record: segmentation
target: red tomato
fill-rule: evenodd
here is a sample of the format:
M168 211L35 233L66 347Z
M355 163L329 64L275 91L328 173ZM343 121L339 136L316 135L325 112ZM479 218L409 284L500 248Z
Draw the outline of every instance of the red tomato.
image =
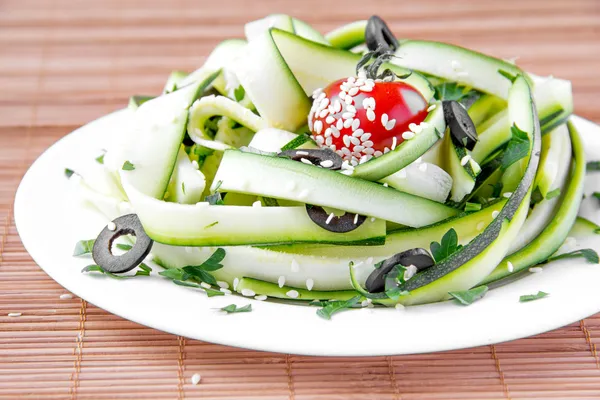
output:
M331 148L346 160L355 165L386 153L404 141L412 138L427 115L428 103L414 87L399 81L393 82L375 81L371 79L349 77L332 83L323 90L317 89L313 95L315 99L308 119L313 138L319 146Z

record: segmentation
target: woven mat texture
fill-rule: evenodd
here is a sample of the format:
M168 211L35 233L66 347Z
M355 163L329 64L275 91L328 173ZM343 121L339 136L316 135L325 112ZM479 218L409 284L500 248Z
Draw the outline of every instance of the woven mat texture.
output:
M214 46L225 38L243 36L243 23L273 12L285 12L305 20L324 32L344 23L378 14L386 19L398 36L448 41L507 58L519 56L518 65L540 74L553 74L573 81L577 113L600 123L600 0L413 1L229 0L210 2L203 0L0 0L0 398L5 399L297 399L600 399L600 362L596 347L600 339L600 315L540 336L492 346L426 355L353 358L306 357L249 351L190 340L156 331L112 315L78 298L60 299L65 290L48 277L29 257L18 238L13 219L14 192L26 168L52 143L86 122L125 106L131 94L159 93L171 69L192 70L199 66ZM201 384L191 385L191 375L202 374ZM21 312L21 317L8 317L11 312Z

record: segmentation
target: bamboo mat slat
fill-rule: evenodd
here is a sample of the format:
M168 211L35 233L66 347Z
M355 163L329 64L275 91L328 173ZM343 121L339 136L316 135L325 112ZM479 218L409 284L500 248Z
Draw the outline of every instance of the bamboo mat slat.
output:
M442 40L473 48L505 58L516 57L522 68L573 80L577 114L600 123L600 2L594 0L419 1L415 2L339 0L327 1L226 0L221 2L186 0L0 0L0 399L243 399L254 400L385 399L396 400L429 399L600 399L600 315L536 337L495 345L435 354L383 357L322 358L256 352L195 341L149 329L109 314L76 297L60 299L67 292L47 276L26 254L14 226L12 205L16 188L28 165L51 144L84 123L124 106L131 94L149 94L159 92L170 70L193 70L199 66L219 40L243 35L243 23L273 12L291 13L325 32L343 23L377 14L387 19L398 36ZM190 379L195 372L202 375L201 383L193 386ZM19 317L8 317L8 313L22 313Z

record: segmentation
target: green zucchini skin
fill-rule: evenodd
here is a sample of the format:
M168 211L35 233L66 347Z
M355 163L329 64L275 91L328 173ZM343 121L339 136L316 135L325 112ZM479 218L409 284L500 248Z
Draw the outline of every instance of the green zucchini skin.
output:
M367 22L367 20L360 20L342 26L336 29L331 31L325 35L325 39L334 47L340 49L349 50L365 42L365 33Z
M582 198L586 168L586 162L584 148L579 134L573 124L569 121L568 125L573 151L574 166L573 172L568 182L568 187L562 197L560 205L554 217L542 232L526 246L503 260L481 284L486 284L500 280L537 264L545 260L558 250L568 235L575 222ZM509 261L513 266L513 272L508 271Z
M310 301L313 300L347 300L360 294L353 290L336 290L329 291L309 290L285 285L281 287L277 284L256 279L244 277L240 279L235 291L241 294L244 289L248 289L257 294L267 295L269 297L290 300ZM293 289L298 293L298 297L292 298L286 294Z

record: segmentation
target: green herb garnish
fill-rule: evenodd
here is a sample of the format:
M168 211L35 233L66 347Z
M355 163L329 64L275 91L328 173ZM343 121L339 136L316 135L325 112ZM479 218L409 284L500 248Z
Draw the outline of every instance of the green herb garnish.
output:
M244 99L245 95L245 89L240 84L234 91L234 95L235 99L237 102L241 102Z
M581 257L586 259L590 263L599 263L599 257L596 251L592 249L581 249L570 252L562 254L550 258L545 262L549 262L562 259L577 258Z
M185 188L185 184L183 181L181 185L182 191L182 192L185 196L186 193Z
M149 267L142 263L139 266L141 270L136 271L135 275L117 275L105 270L101 267L97 265L89 265L82 269L81 273L92 272L97 272L103 274L112 278L121 280L124 279L128 279L133 278L137 276L149 276L151 271L150 267Z
M530 148L530 140L526 132L520 130L514 123L511 129L512 137L509 142L504 153L501 163L501 169L504 171L513 164L528 155Z
M537 294L525 295L520 296L519 301L522 302L527 302L532 301L543 298L549 295L549 294L539 290Z
M501 196L502 191L503 187L503 183L502 182L498 182L494 184L490 184L490 185L492 188L492 195L490 196L497 198Z
M308 134L304 133L299 135L284 145L281 149L282 151L291 150L295 149L307 142L312 140Z
M320 309L316 312L318 316L329 321L334 314L343 310L349 309L356 305L360 301L361 297L359 295L345 301L333 301L327 302L327 305Z
M469 305L478 300L484 297L488 291L488 287L484 285L464 291L459 291L451 292L447 293L463 305Z
M238 306L234 304L230 304L230 305L220 308L220 310L225 312L228 314L246 312L251 312L252 308L251 304L245 305L247 306L238 307Z
M74 173L75 175L75 171L71 169L67 168L65 168L64 171L64 173L67 178L71 178Z
M458 237L456 231L452 228L444 234L440 243L436 242L431 242L430 246L430 250L434 259L437 263L453 254L457 251L462 247L458 243Z
M204 229L207 229L212 227L218 224L218 221L216 221L212 223L205 226Z
M98 157L94 159L100 164L104 164L104 158L105 154L103 154Z
M499 69L498 72L501 75L506 78L512 83L514 83L518 76L519 75L514 75L508 72L501 69Z
M219 127L218 125L222 117L220 116L214 116L205 121L205 132L210 138L214 138L217 132L218 132Z
M435 98L441 101L446 100L454 100L460 102L477 95L477 92L466 86L456 82L444 82L439 84L434 87L435 91Z
M125 161L122 167L122 170L129 171L134 170L135 168L135 166L129 161Z
M561 192L561 189L559 188L556 189L551 191L547 193L546 198L548 200L549 200L556 197L560 196Z
M532 206L533 205L537 204L544 200L544 198L539 188L540 187L536 187L534 191L532 193L530 202Z
M592 162L587 162L586 166L586 170L589 171L600 171L600 161L590 161Z
M77 242L73 252L73 256L81 256L91 254L92 252L95 241L95 239L90 239L92 240L82 240Z
M464 210L466 212L475 212L481 210L482 206L481 204L477 203L466 202Z
M116 247L121 250L127 251L131 250L133 246L128 244L123 244L119 243L115 245L117 246Z
M221 296L225 295L224 294L224 293L218 290L213 289L209 288L206 288L198 284L191 282L177 280L173 280L173 281L176 285L188 287L197 288L202 290L206 293L208 297Z

